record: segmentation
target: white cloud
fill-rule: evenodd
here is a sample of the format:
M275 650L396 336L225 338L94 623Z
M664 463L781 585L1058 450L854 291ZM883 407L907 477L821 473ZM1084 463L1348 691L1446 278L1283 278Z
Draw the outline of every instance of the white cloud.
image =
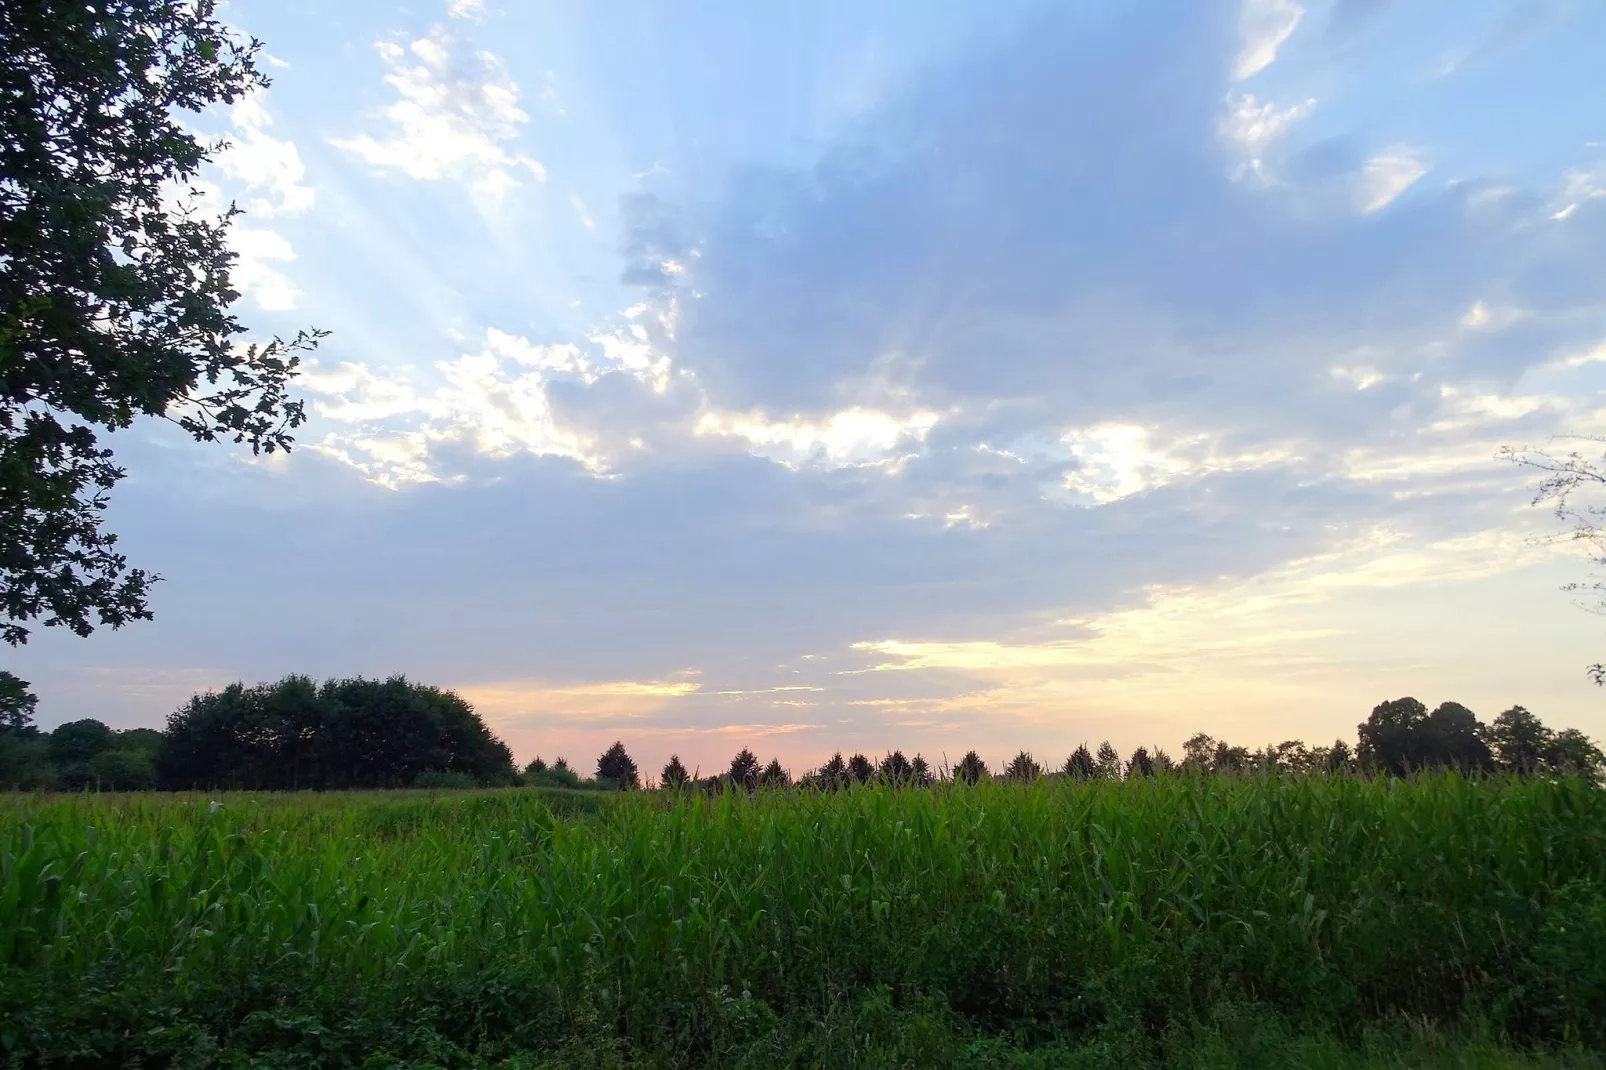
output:
M937 412L918 410L901 416L875 409L852 407L817 420L794 417L783 420L773 420L760 411L737 413L707 410L699 418L694 431L699 435L735 437L746 441L753 452L790 467L812 465L833 468L856 466L895 467L916 450L941 417Z
M1261 71L1275 60L1280 46L1291 36L1304 14L1304 9L1292 0L1244 0L1241 17L1242 47L1234 65L1234 78L1243 80Z
M1362 169L1357 188L1358 206L1363 213L1370 214L1381 210L1429 171L1428 165L1421 160L1417 150L1402 146L1390 149L1367 160Z
M486 9L484 0L448 0L447 12L450 17L468 19L479 19L484 17Z
M482 200L497 204L525 173L544 182L546 169L536 160L503 147L515 139L529 116L518 107L519 89L499 57L485 50L468 55L454 55L454 40L439 27L405 47L384 41L375 46L390 72L384 80L398 92L398 99L383 111L393 128L389 135L380 139L364 134L332 143L379 167L393 168L419 180L453 179L465 182Z
M572 458L599 475L607 464L595 450L592 435L562 423L552 408L546 385L554 374L574 375L588 382L595 378L592 367L576 345L541 346L494 329L487 330L485 346L479 351L433 365L441 383L431 391L420 390L405 373L376 371L361 363L343 363L328 369L314 363L299 381L314 396L313 409L321 419L351 426L352 431L331 433L311 448L356 467L375 482L388 487L453 479L434 462L432 452L441 445L465 445L481 456L500 458L522 453Z
M252 298L263 311L281 311L295 309L301 293L282 272L271 266L269 262L283 262L296 259L290 242L274 231L235 223L228 229L228 243L237 258L230 274L231 285L241 293Z
M237 100L230 111L234 132L225 138L225 148L214 161L221 173L240 185L249 197L243 205L250 214L258 216L298 215L311 210L315 203L315 190L305 183L305 169L294 141L274 138L264 131L273 121L265 109L261 92L254 92Z
M579 221L587 230L595 228L595 222L582 198L576 193L570 195L570 201L577 214Z
M1061 441L1078 464L1064 475L1061 490L1102 505L1185 478L1192 478L1213 472L1243 470L1293 460L1292 451L1277 446L1235 455L1221 455L1207 436L1197 435L1162 444L1154 442L1147 428L1123 423L1103 423L1066 432Z
M1261 103L1253 94L1244 93L1228 100L1228 112L1221 122L1221 133L1229 141L1246 150L1254 151L1279 138L1297 121L1310 113L1316 104L1315 98L1279 110L1271 101Z
M1564 220L1571 216L1583 202L1606 196L1606 165L1592 170L1570 169L1566 174L1557 200L1566 203L1551 217L1556 220Z

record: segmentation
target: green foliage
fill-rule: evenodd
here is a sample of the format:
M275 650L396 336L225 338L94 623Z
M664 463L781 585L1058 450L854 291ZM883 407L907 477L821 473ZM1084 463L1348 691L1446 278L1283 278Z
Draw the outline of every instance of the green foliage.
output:
M1358 726L1360 761L1365 767L1402 775L1411 770L1424 768L1422 739L1427 717L1427 708L1415 698L1406 697L1381 703L1374 708L1367 721Z
M213 0L109 0L93 3L35 0L0 5L0 232L4 237L4 269L0 271L0 548L0 639L22 644L34 619L82 634L148 617L147 594L156 577L128 566L102 523L108 492L124 475L99 437L144 416L168 418L201 442L229 438L262 453L288 448L304 409L285 393L302 351L316 346L317 333L261 345L236 345L244 328L228 310L239 295L231 286L227 228L234 212L207 219L193 196L171 196L191 186L214 147L198 140L184 114L231 102L267 83L252 62L259 43L240 41L215 17Z
M1496 717L1486 733L1487 740L1500 767L1508 771L1530 774L1538 771L1544 764L1554 738L1554 733L1543 724L1537 716L1520 705L1505 711Z
M0 732L0 790L47 790L56 785L56 770L50 759L48 739L40 735L15 732Z
M417 789L438 790L469 790L479 786L478 781L472 776L464 772L453 770L425 769L416 775L412 786Z
M1451 772L1397 780L1314 777L1155 777L1096 783L983 781L964 790L644 794L537 792L217 797L84 796L0 802L0 1042L18 1065L364 1065L558 1065L1347 1066L1447 1065L1443 1040L1463 1028L1533 1044L1600 1046L1606 958L1606 792L1578 778L1463 777ZM1520 1066L1473 1036L1460 1044Z
M1119 754L1109 741L1104 741L1100 746L1097 753L1096 764L1097 774L1100 779L1107 780L1115 780L1120 778L1121 764Z
M410 682L399 675L383 681L359 679L331 680L321 686L304 676L290 676L276 683L249 687L236 683L220 691L198 695L169 718L158 767L163 785L171 787L241 787L259 789L406 787L425 769L461 772L482 784L510 784L515 777L510 751L486 727L470 705L452 692Z
M11 733L26 733L33 729L33 717L37 708L37 696L28 690L30 684L7 671L0 670L0 734Z
M631 759L620 741L615 741L598 759L596 769L596 777L599 783L621 790L640 788L640 780L636 763Z
M1155 763L1146 747L1139 746L1134 751L1128 763L1127 778L1138 777L1146 777L1156 775Z

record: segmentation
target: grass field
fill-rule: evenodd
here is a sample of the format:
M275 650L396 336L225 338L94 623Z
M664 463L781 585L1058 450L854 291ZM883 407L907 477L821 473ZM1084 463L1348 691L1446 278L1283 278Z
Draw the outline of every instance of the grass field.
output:
M111 795L0 799L0 1044L14 1066L818 1065L823 1066L1601 1066L1606 1044L1606 792L1578 780L1471 780L1445 774L1417 780L1170 778L1081 786L1059 783L714 798L521 792L220 796Z

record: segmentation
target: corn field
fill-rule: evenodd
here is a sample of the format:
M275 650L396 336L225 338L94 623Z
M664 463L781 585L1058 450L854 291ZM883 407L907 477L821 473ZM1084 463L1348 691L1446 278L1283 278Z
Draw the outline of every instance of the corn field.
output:
M1606 791L1577 779L1467 779L1449 774L1410 779L1169 777L1079 786L1066 782L683 797L651 793L611 796L587 813L565 812L566 795L524 791L231 796L87 795L0 800L0 1052L18 1065L226 1065L229 1052L299 1051L286 1065L374 1065L372 1052L412 1050L412 1065L476 1065L517 1052L548 1052L575 1038L695 1064L873 997L891 1009L921 1008L976 1034L1062 1040L1097 1036L1113 1024L1158 1037L1234 1003L1347 1034L1389 1017L1435 1022L1480 1021L1512 1044L1599 1048L1606 1040Z

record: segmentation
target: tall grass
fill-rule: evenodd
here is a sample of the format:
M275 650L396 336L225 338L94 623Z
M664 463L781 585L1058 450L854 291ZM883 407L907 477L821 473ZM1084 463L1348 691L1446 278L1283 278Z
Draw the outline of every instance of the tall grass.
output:
M1426 1022L1487 1021L1518 1041L1606 1044L1606 792L1577 780L1471 780L1440 774L1414 780L1162 778L1116 784L994 784L924 791L766 792L756 797L634 796L570 817L529 793L224 797L81 796L0 803L0 961L5 967L0 1038L12 1052L41 1051L73 1032L96 1058L156 1041L269 1044L277 1034L349 1033L359 1047L424 1026L463 1051L548 1047L567 1036L613 1036L691 1057L799 1016L821 1020L869 992L1027 1043L1098 1035L1116 1025L1157 1037L1234 1005L1255 1005L1293 1021L1356 1034L1368 1023L1399 1015Z

